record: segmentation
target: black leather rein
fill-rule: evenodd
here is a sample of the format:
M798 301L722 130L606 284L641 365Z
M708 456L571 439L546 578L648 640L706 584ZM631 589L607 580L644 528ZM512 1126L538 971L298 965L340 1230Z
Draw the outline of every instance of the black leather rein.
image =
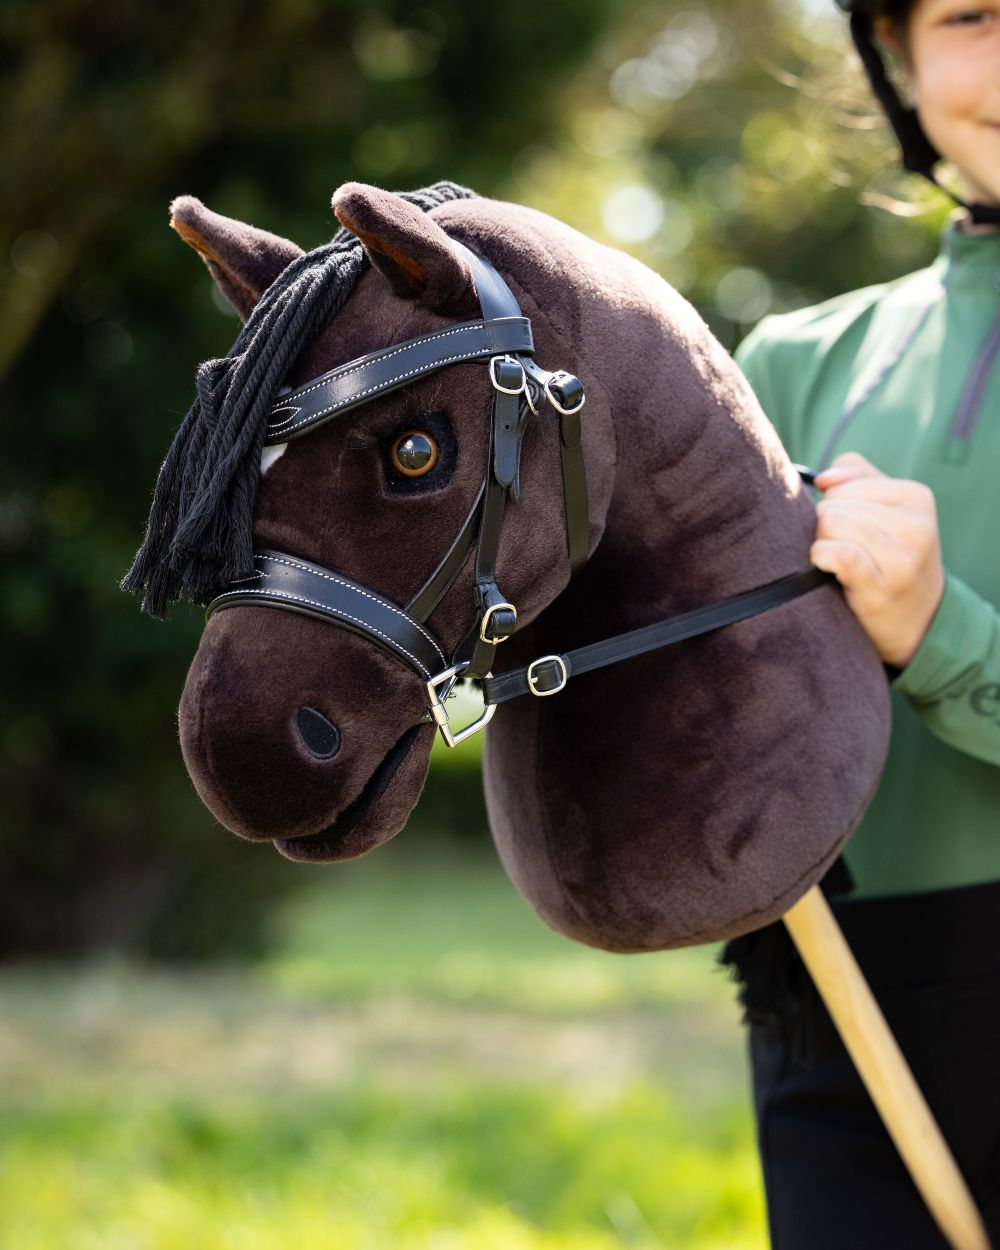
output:
M522 441L530 421L548 410L558 417L567 553L573 574L587 561L588 508L580 413L586 398L578 378L564 371L548 372L534 362L531 326L504 280L490 264L453 238L451 243L471 268L482 317L367 354L279 395L269 415L265 444L273 446L299 438L323 423L448 365L471 361L487 363L492 389L485 478L460 530L434 571L405 607L336 572L282 551L256 551L254 573L231 584L210 603L206 615L238 606L266 606L308 615L363 636L412 668L425 683L430 706L426 718L435 721L448 747L456 745L489 722L498 704L526 693L545 698L564 689L570 677L746 619L837 579L813 567L705 607L562 654L541 656L526 667L493 676L491 670L496 648L516 631L517 613L496 584L495 567L506 501L519 499L519 471ZM474 550L474 623L451 656L424 623L453 584ZM452 730L444 704L457 680L479 680L485 703L483 715L462 730Z

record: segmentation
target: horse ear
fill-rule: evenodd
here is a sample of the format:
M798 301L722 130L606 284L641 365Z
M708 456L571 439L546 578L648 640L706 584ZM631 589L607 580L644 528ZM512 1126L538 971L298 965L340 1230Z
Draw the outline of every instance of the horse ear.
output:
M468 265L457 254L444 230L425 212L400 196L365 184L350 182L340 187L331 200L338 221L361 241L373 265L382 272L398 296L419 301L438 312L451 309L472 292L472 278Z
M201 255L220 290L244 322L248 319L254 307L264 292L287 265L302 255L304 250L291 241L244 223L212 212L193 196L180 196L171 203L170 226Z

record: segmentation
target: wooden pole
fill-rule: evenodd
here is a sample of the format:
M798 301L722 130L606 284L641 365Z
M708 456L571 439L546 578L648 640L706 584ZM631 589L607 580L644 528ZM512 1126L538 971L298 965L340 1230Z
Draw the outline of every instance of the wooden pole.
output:
M940 1229L955 1250L992 1250L979 1212L952 1155L818 884L810 890L783 918L801 956L876 1107L909 1172Z

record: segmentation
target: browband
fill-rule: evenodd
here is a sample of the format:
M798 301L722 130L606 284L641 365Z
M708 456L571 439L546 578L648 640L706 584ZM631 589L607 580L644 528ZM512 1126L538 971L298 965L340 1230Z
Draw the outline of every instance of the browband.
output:
M534 349L530 321L521 316L467 322L412 339L350 362L312 380L296 390L283 394L269 414L264 445L284 443L301 436L333 417L400 388L446 365L479 360L485 361L496 355L531 353Z
M264 445L275 445L300 437L326 420L406 385L447 365L507 355L532 355L534 348L530 320L522 315L516 299L494 267L456 239L451 239L452 247L469 266L483 318L462 323L398 343L346 363L281 396L269 414Z

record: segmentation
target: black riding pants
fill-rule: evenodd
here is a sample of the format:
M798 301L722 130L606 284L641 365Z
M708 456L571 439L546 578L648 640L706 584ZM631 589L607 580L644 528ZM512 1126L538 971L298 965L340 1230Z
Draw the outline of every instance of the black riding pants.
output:
M830 904L982 1212L994 1246L1000 1250L1000 881L891 898L835 900ZM791 1045L781 1021L750 1023L749 1039L759 1146L766 1192L772 1250L941 1250L947 1247L906 1170L811 982L799 997L807 1042Z

